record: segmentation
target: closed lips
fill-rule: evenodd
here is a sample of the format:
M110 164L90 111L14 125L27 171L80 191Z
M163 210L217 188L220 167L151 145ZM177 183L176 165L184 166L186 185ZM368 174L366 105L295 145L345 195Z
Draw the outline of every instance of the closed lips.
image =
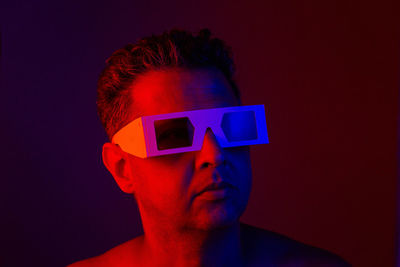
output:
M226 189L233 189L234 187L230 184L226 182L223 182L219 183L214 183L210 184L207 186L201 191L197 194L199 195L207 191L219 190Z

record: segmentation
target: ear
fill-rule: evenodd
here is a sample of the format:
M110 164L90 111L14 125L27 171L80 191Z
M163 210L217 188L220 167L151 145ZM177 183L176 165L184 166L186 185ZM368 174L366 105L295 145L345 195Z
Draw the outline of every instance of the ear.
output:
M103 162L106 167L113 176L116 182L122 191L126 193L132 194L134 191L134 180L130 171L130 167L128 163L128 156L126 152L122 151L118 145L110 143L104 143L102 153Z

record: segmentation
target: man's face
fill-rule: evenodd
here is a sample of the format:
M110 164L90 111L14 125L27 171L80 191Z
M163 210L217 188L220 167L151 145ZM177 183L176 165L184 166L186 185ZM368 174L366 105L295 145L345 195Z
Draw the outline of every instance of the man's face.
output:
M129 155L127 161L129 172L134 182L134 193L138 203L144 225L149 224L155 224L182 229L200 229L207 230L230 225L236 222L245 209L251 188L251 169L249 148L245 146L241 147L221 148L218 144L212 131L207 130L204 139L202 149L197 151L154 157L143 159ZM240 105L231 87L221 72L215 69L190 70L180 69L170 69L163 71L152 71L138 77L132 88L131 94L133 98L132 113L137 115L132 119L142 116L201 109L234 106ZM203 190L209 186L217 186L222 184L228 187L218 190Z

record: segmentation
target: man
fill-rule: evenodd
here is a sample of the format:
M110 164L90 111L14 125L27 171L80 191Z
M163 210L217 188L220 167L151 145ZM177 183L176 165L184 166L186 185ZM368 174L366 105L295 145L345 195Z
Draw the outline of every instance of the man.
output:
M305 245L275 233L239 223L239 219L246 207L251 189L251 170L249 144L266 143L265 113L260 111L260 106L242 106L238 88L233 79L234 69L231 51L221 40L210 37L210 32L205 28L196 36L182 30L172 30L161 35L142 39L136 44L131 44L115 52L107 61L107 66L100 77L98 85L98 112L111 142L103 145L103 161L122 191L135 197L140 211L144 234L120 245L99 256L76 263L70 266L295 266L349 266L342 259L328 252Z

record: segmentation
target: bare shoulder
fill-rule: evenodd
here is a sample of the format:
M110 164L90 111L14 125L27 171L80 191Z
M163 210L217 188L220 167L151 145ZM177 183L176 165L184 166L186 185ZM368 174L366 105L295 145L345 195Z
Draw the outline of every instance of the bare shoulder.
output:
M132 263L135 262L136 252L138 252L139 246L143 236L140 236L125 242L111 249L100 255L73 263L66 267L101 267L122 266L120 267L127 266L132 266Z
M66 267L83 267L100 266L105 266L104 264L104 260L102 260L103 256L104 255L100 255L98 256L82 260L79 261L71 264Z
M315 266L340 267L349 267L351 265L337 255L328 251L302 243L280 234L259 228L244 224L241 225L242 244L245 250L245 254L253 266L262 266L267 262L272 266L296 266L300 267Z

